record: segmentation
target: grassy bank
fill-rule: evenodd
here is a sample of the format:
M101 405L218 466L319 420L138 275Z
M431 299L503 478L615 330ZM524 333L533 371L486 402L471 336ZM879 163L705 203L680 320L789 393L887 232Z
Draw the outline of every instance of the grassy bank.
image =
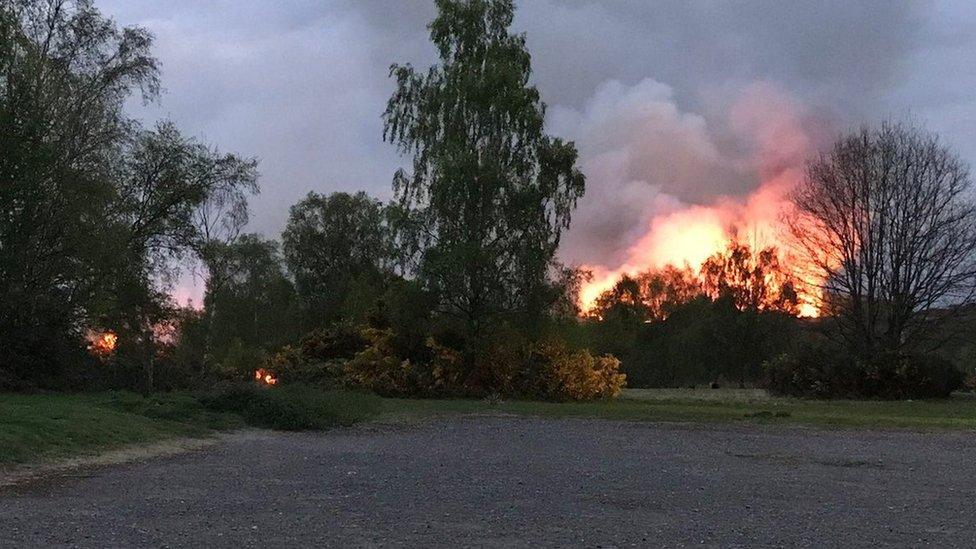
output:
M180 436L204 436L213 430L240 424L234 417L210 413L203 409L194 398L183 395L170 395L149 400L127 393L86 395L0 395L0 465L55 459Z
M30 395L0 394L0 468L101 452L135 444L143 444L179 437L206 437L217 431L250 426L287 430L320 430L354 423L377 416L381 411L382 399L370 395L296 387L261 388L251 385L231 385L201 394L179 393L158 394L148 398L125 392L82 394L48 394Z
M131 444L142 444L174 437L202 437L221 430L250 425L283 430L319 430L371 420L390 422L415 421L439 416L463 414L508 414L545 417L586 417L628 421L756 423L826 427L937 429L976 429L976 401L971 394L939 401L815 401L769 397L759 390L626 390L621 398L611 402L555 403L512 401L387 399L363 394L298 387L259 388L252 385L232 385L200 395L181 393L158 395L148 399L129 393L105 393L78 395L0 395L0 467L104 451Z

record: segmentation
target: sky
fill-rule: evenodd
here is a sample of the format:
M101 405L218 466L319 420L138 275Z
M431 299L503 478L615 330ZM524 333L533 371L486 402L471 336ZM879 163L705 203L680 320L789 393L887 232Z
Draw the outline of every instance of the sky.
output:
M843 131L886 118L912 120L939 134L967 163L976 163L976 2L827 1L812 3L769 1L518 0L514 31L526 33L536 84L548 106L548 131L576 142L589 186L559 253L566 262L618 266L657 216L734 197L747 197L765 182L798 165ZM286 223L289 207L309 192L364 191L387 200L394 170L409 163L382 140L382 113L393 86L388 74L390 64L408 62L424 68L437 60L425 27L435 14L432 0L95 0L102 11L122 24L144 26L155 35L155 53L161 62L164 94L154 105L132 101L131 111L148 123L161 118L173 119L184 131L225 150L259 158L262 193L251 200L252 220L248 229L275 238Z

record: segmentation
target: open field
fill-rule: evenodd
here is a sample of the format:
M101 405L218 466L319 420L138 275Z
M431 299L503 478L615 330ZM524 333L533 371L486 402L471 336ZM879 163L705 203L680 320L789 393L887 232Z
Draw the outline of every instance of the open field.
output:
M244 432L223 437L218 444L178 456L104 468L85 469L0 491L0 546L147 547L172 546L229 547L514 547L627 547L631 546L814 547L906 546L971 547L976 545L972 506L976 493L976 442L970 432L919 432L804 428L752 423L662 424L585 419L455 416L434 418L411 425L365 425L322 433Z
M217 411L203 407L199 400L187 394L160 395L148 400L130 393L108 393L85 395L0 395L0 466L83 455L176 437L198 437L248 425L295 430L320 429L366 421L383 423L414 422L428 418L465 414L519 415L556 418L573 417L655 422L719 422L887 429L976 429L976 400L969 394L942 401L814 401L770 397L758 390L629 389L616 402L552 403L505 401L494 403L477 400L419 400L385 399L345 392L283 391L277 387L267 394L277 397L258 406Z

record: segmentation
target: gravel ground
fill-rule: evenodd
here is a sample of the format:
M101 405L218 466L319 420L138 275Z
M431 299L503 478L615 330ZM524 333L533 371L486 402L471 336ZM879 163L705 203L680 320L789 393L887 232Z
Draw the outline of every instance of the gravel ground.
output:
M929 433L838 431L756 426L688 426L578 420L472 417L439 420L410 427L365 427L319 434L241 433L211 448L165 459L80 471L0 490L0 546L180 546L229 547L390 546L572 546L597 547L706 545L717 546L976 546L976 437L971 433Z

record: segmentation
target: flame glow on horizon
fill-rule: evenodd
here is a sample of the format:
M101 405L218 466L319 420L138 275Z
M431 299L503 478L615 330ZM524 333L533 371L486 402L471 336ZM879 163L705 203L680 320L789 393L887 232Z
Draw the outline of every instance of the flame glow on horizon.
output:
M710 206L695 205L657 216L652 219L646 232L629 250L626 262L618 267L611 269L601 265L582 265L591 272L593 278L580 289L580 310L585 313L592 309L600 295L611 288L624 275L633 276L645 271L660 269L670 265L690 268L697 273L708 258L725 250L730 242L737 239L748 244L755 250L773 246L779 250L781 260L798 278L802 278L796 258L791 258L782 216L788 215L790 205L788 194L798 181L799 173L795 170L787 170L777 178L766 182L743 200L725 198ZM817 288L801 288L798 292L800 296L800 316L817 317L819 309L819 293Z
M642 211L639 218L632 218L627 232L607 232L613 235L625 235L626 240L610 241L611 237L577 238L578 245L571 250L576 262L592 273L592 279L581 288L579 300L584 313L624 275L634 275L672 265L697 272L708 258L723 251L735 239L755 250L776 247L781 264L797 279L801 316L817 316L821 297L810 269L794 256L784 223L792 204L789 195L802 180L805 163L828 135L829 120L812 114L799 100L774 83L761 81L735 89L718 108L699 114L682 111L667 86L647 80L631 88L616 84L605 89L583 111L564 118L574 123L566 126L583 148L585 165L601 192L586 201L580 234L602 234L600 224L614 209ZM604 241L622 252L616 255L600 253ZM587 260L587 255L603 258L597 261Z

